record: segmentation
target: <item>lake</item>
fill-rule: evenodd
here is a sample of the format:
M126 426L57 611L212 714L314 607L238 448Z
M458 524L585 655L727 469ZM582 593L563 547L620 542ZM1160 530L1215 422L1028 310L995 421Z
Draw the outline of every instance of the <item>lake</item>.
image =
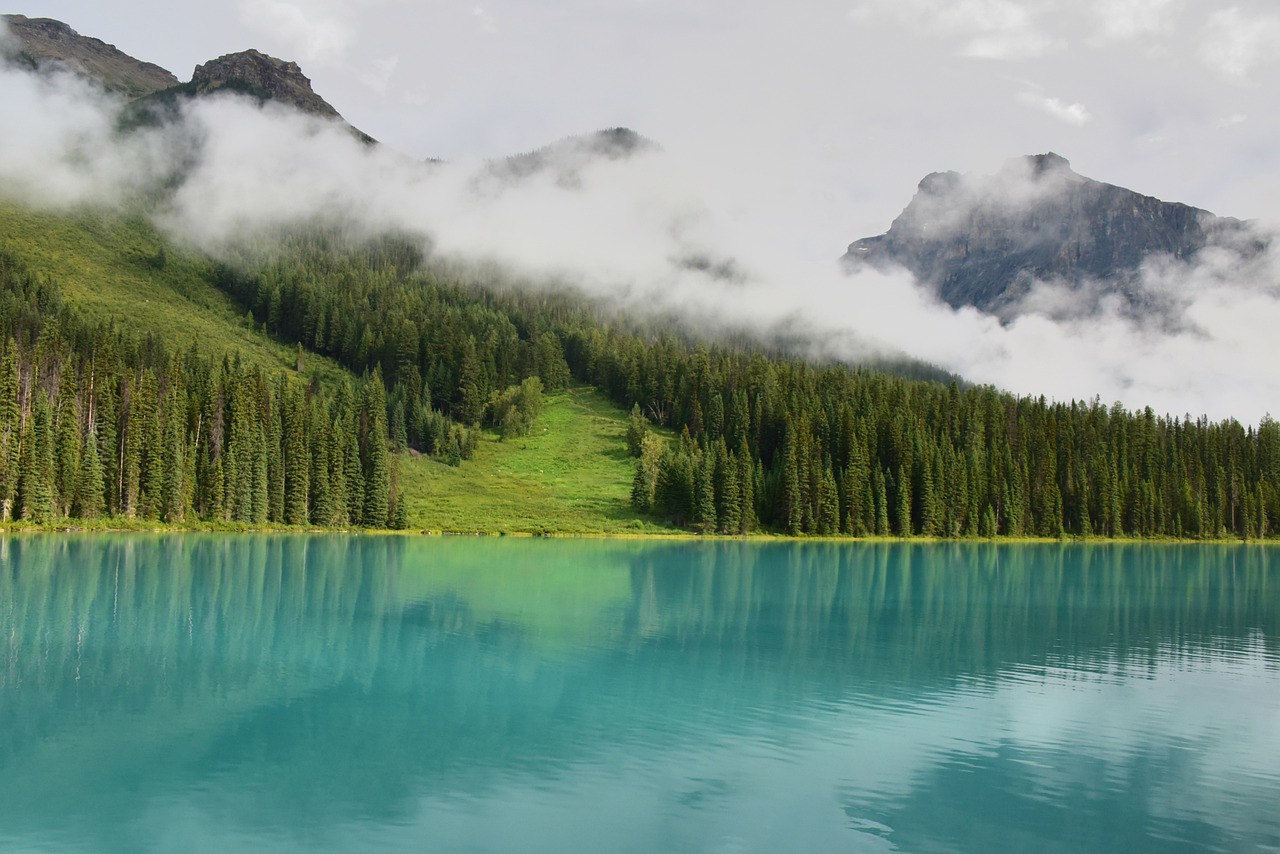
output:
M471 852L1015 852L1280 851L1280 550L1256 546L779 543L440 538L327 535L32 535L0 537L0 849L7 852L444 851Z

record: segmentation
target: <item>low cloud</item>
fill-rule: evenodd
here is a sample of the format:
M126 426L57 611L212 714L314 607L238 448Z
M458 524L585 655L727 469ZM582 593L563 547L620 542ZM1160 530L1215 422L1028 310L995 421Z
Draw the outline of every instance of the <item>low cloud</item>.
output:
M41 77L9 71L0 80L0 112L18 118L0 139L0 192L40 205L117 204L139 195L164 199L156 221L174 236L212 253L231 252L272 226L337 217L357 234L390 230L420 237L441 263L500 272L533 286L573 286L629 312L677 313L706 331L745 329L802 342L814 356L852 360L903 353L1017 393L1152 406L1161 412L1254 420L1280 409L1280 374L1274 370L1274 330L1280 327L1280 264L1268 253L1246 260L1228 249L1205 252L1193 266L1154 258L1141 273L1141 287L1173 313L1152 324L1100 296L1086 311L1070 311L1072 296L1047 284L1031 290L1024 314L1006 324L977 310L948 308L901 270L845 275L834 259L796 251L781 239L801 213L768 196L769 184L746 175L733 187L708 190L677 155L646 147L625 158L584 158L570 145L565 158L508 181L481 159L431 166L358 142L340 126L229 95L192 101L181 124L120 136L115 133L116 102L65 76ZM1074 178L1066 170L1036 172L1031 161L1014 160L982 191L1024 201ZM954 210L934 211L938 226L954 221Z
M1078 127L1089 123L1092 117L1085 105L1078 103L1068 103L1058 98L1048 96L1032 91L1024 91L1018 95L1019 101L1026 105L1042 111L1064 123Z

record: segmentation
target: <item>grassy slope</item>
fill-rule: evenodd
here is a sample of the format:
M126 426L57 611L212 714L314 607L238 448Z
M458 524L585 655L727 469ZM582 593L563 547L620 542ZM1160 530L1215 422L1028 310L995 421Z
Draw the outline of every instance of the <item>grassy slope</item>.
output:
M248 328L242 308L212 284L213 265L208 260L167 243L146 220L107 213L80 212L69 214L36 211L0 198L0 249L16 255L35 273L48 276L58 283L66 301L91 318L114 321L120 326L144 333L152 332L185 350L194 340L205 353L240 353L243 359L271 371L295 367L296 351ZM303 371L329 381L343 375L344 369L327 359L304 352Z
M669 530L639 521L628 504L633 465L625 450L625 416L591 389L577 388L548 398L546 407L529 438L505 442L487 433L474 458L455 469L429 458L404 455L400 460L401 483L413 528L445 531L535 533L637 533ZM294 367L296 351L248 327L240 307L212 284L213 266L208 260L170 244L143 219L108 213L81 212L70 214L39 212L0 198L0 250L12 252L34 272L56 279L67 302L90 317L110 320L141 333L151 332L185 349L194 340L206 354L239 353L245 360L272 371ZM347 373L330 360L304 352L304 372L330 382Z
M504 441L487 432L473 459L456 469L426 457L400 459L400 481L407 499L411 527L422 529L459 532L558 533L652 533L669 530L639 520L628 503L634 466L625 449L625 416L591 388L575 388L548 397L545 408L528 438Z

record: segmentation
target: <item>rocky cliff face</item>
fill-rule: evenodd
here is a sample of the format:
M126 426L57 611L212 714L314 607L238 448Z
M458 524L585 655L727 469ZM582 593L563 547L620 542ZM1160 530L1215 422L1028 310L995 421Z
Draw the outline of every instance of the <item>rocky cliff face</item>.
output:
M920 184L917 194L885 234L852 242L844 258L849 267L903 265L953 307L968 305L1007 317L1018 313L1020 302L1038 280L1080 290L1081 300L1117 293L1139 311L1144 298L1135 285L1141 264L1152 254L1188 261L1210 243L1238 236L1244 224L1182 204L1170 203L1077 175L1063 157L1051 153L1012 160L997 175L972 177L952 172L930 174Z
M205 94L224 89L250 94L264 100L269 99L288 104L304 112L328 118L341 119L340 113L313 91L310 81L296 63L275 58L251 49L242 52L225 55L195 67L191 83L195 94Z
M179 82L173 74L157 65L140 61L97 39L83 36L63 22L45 18L31 18L21 15L3 15L4 20L13 36L10 59L35 68L60 67L96 81L105 88L133 98L141 97L174 86Z

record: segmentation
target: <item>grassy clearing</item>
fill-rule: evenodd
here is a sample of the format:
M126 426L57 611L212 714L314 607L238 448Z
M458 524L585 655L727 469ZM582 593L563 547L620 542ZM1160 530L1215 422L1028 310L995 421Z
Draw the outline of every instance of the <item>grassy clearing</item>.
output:
M182 350L194 343L206 354L239 353L244 360L273 372L296 366L296 350L252 329L245 318L245 310L212 284L214 268L210 260L183 250L164 239L145 219L111 212L79 211L71 214L39 211L0 199L0 249L12 253L34 273L56 280L65 300L88 318L107 321L140 333L153 333ZM303 372L329 381L345 374L342 368L330 360L308 353L303 353Z
M402 456L399 462L401 486L412 528L446 532L619 534L672 533L671 529L640 519L630 506L629 498L634 465L625 448L625 416L591 388L575 388L548 397L544 410L528 437L503 442L494 434L486 433L474 457L457 469L425 457Z

